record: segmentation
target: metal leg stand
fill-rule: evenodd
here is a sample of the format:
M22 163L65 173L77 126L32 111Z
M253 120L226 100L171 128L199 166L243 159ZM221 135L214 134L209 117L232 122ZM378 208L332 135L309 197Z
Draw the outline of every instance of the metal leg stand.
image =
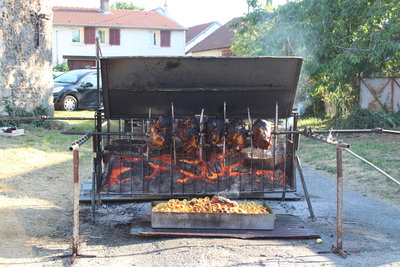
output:
M310 214L311 219L314 221L317 219L315 218L312 206L312 203L311 203L304 177L301 164L298 156L296 156L296 163L299 174L303 189L304 193L307 203Z
M342 149L341 147L337 147L337 243L336 247L333 247L333 251L336 253L340 254L343 258L347 258L347 254L343 249L343 178L342 157Z
M343 148L338 146L337 149L337 242L336 246L332 246L332 251L322 251L317 253L334 253L338 254L344 258L346 258L349 252L353 253L354 252L359 252L358 250L350 251L344 251L343 248L343 179L342 156L342 150Z
M72 234L72 254L68 255L63 255L59 257L71 257L72 265L77 257L97 257L93 255L87 255L79 254L79 195L80 191L79 172L79 152L76 148L73 151L73 203Z

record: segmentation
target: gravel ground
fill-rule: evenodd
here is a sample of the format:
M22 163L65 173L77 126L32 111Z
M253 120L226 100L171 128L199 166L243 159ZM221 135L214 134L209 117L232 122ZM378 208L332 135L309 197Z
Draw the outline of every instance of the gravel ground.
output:
M379 266L400 266L400 255L398 251L400 244L400 210L398 206L390 205L350 189L344 190L344 249L350 251L359 250L344 259L334 254L318 254L318 251L328 251L336 242L336 200L335 181L315 171L303 168L317 221L310 221L306 201L271 201L267 203L277 213L285 213L297 215L319 234L323 241L321 245L312 240L247 240L228 238L148 238L134 237L129 235L131 218L146 218L150 212L150 203L106 204L98 208L96 225L90 224L90 207L83 204L81 212L81 241L80 253L98 256L94 258L79 258L76 262L76 266ZM57 213L54 209L42 215L47 216L60 217L60 223L54 217L53 229L40 229L40 220L27 225L22 222L23 218L7 216L7 212L1 212L0 217L15 225L15 231L19 236L14 243L8 236L5 229L1 233L3 242L0 246L0 262L7 265L40 266L69 266L69 258L60 259L54 256L70 253L70 223L64 216L72 211L68 209ZM37 228L43 232L36 237L30 233ZM298 194L303 195L300 185ZM30 216L27 211L24 216Z

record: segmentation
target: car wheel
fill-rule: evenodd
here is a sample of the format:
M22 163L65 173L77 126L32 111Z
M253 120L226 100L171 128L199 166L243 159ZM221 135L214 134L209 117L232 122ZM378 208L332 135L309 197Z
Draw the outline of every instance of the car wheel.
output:
M77 110L78 104L77 100L74 96L68 95L64 97L62 105L62 109L66 111L73 111Z

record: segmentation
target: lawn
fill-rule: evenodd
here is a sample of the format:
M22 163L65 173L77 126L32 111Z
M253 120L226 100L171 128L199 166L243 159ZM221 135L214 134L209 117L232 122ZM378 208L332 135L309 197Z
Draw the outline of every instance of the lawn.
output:
M396 135L372 133L370 134L341 134L338 138L351 145L351 150L379 167L396 179L400 181L400 136ZM357 159L345 151L343 151L343 160L344 184L360 191L366 194L370 194L392 203L400 204L400 187L392 181L381 174L366 164ZM334 178L336 174L336 149L334 146L322 143L305 137L301 137L298 155L303 162L312 168L323 172ZM301 119L299 123L299 128L310 127L315 130L318 129L326 129L328 124L328 120L314 119Z

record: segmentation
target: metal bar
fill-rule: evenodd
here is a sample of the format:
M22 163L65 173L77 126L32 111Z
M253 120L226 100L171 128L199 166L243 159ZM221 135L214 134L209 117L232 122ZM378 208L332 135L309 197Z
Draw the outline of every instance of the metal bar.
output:
M172 131L173 147L173 155L174 163L176 166L176 146L175 133L176 131L175 126L175 122L174 105L172 101L171 103L171 107L172 123Z
M148 134L150 132L151 118L151 108L149 108L148 115L148 119L147 130ZM147 160L149 160L150 152L149 142L147 140L146 144L147 142L146 150L147 148ZM149 168L146 169L149 170ZM149 173L148 174L149 176Z
M345 148L345 150L355 157L372 167L376 170L382 174L386 177L390 179L398 185L400 185L400 181L397 180L375 165L357 154L349 149L347 148Z
M200 129L200 133L199 148L199 156L200 162L203 158L203 132L204 116L204 109L202 109L201 112L199 125Z
M285 135L284 154L284 172L283 170L284 176L284 189L288 188L287 187L287 181L286 177L287 169L287 149L288 139L288 135ZM288 118L286 118L285 123L285 130L287 130L288 126Z
M100 110L101 101L100 90L100 50L99 39L100 38L96 37L96 61L97 79L97 110Z
M75 149L73 151L73 204L72 233L72 261L73 263L75 259L78 255L79 245L79 190L79 150Z
M384 133L395 134L400 135L400 131L390 130L388 130L382 129L383 134Z
M322 136L308 135L306 134L305 136L314 140L315 140L328 144L333 145L344 148L350 148L350 144L342 143L341 143L337 141L331 140Z
M276 151L277 139L277 135L274 135L273 138L273 177L274 175L273 184L273 190L275 187L275 175L276 157ZM276 133L278 129L277 124L278 126L278 111L279 113L278 106L278 102L276 102L275 111L274 129L274 130Z
M342 148L338 146L337 149L337 244L336 249L338 250L342 250L343 248L343 178L342 157Z
M81 146L87 141L88 141L91 136L92 135L87 134L83 136L73 142L69 148L70 151L72 151L79 148Z
M38 116L34 117L2 117L1 116L0 121L6 121L11 120L15 121L22 120L95 120L95 118L90 118L72 117L57 117L41 116Z
M296 134L307 134L307 131L311 131L308 133L317 134L326 134L333 133L331 134L340 133L381 133L387 131L389 131L381 128L365 129L352 129L334 130L336 129L328 130L321 130L313 131L309 130L312 128L309 128L304 130L298 131L300 130L288 131L274 131L270 134L277 135ZM393 132L397 133L397 130Z
M254 178L253 169L253 157L254 153L253 149L252 132L252 122L250 113L250 109L251 108L247 107L248 116L249 126L250 136L251 154L250 169L251 167L251 181L250 190L253 191L253 182Z
M310 214L312 220L315 220L315 218L313 210L308 191L305 181L303 173L302 168L299 157L296 154L296 163L302 185L304 193L307 203Z
M111 135L128 136L147 136L151 133L140 133L134 132L136 133L126 132L99 132L81 131L72 131L68 132L61 132L61 134L70 135L104 135L109 136L107 135L113 136Z
M223 162L225 168L226 162L226 140L225 133L222 138L223 138ZM224 126L224 127L225 128L226 119L226 102L224 102L224 112L223 117L224 115L224 122L223 120ZM224 131L226 130L224 129Z

